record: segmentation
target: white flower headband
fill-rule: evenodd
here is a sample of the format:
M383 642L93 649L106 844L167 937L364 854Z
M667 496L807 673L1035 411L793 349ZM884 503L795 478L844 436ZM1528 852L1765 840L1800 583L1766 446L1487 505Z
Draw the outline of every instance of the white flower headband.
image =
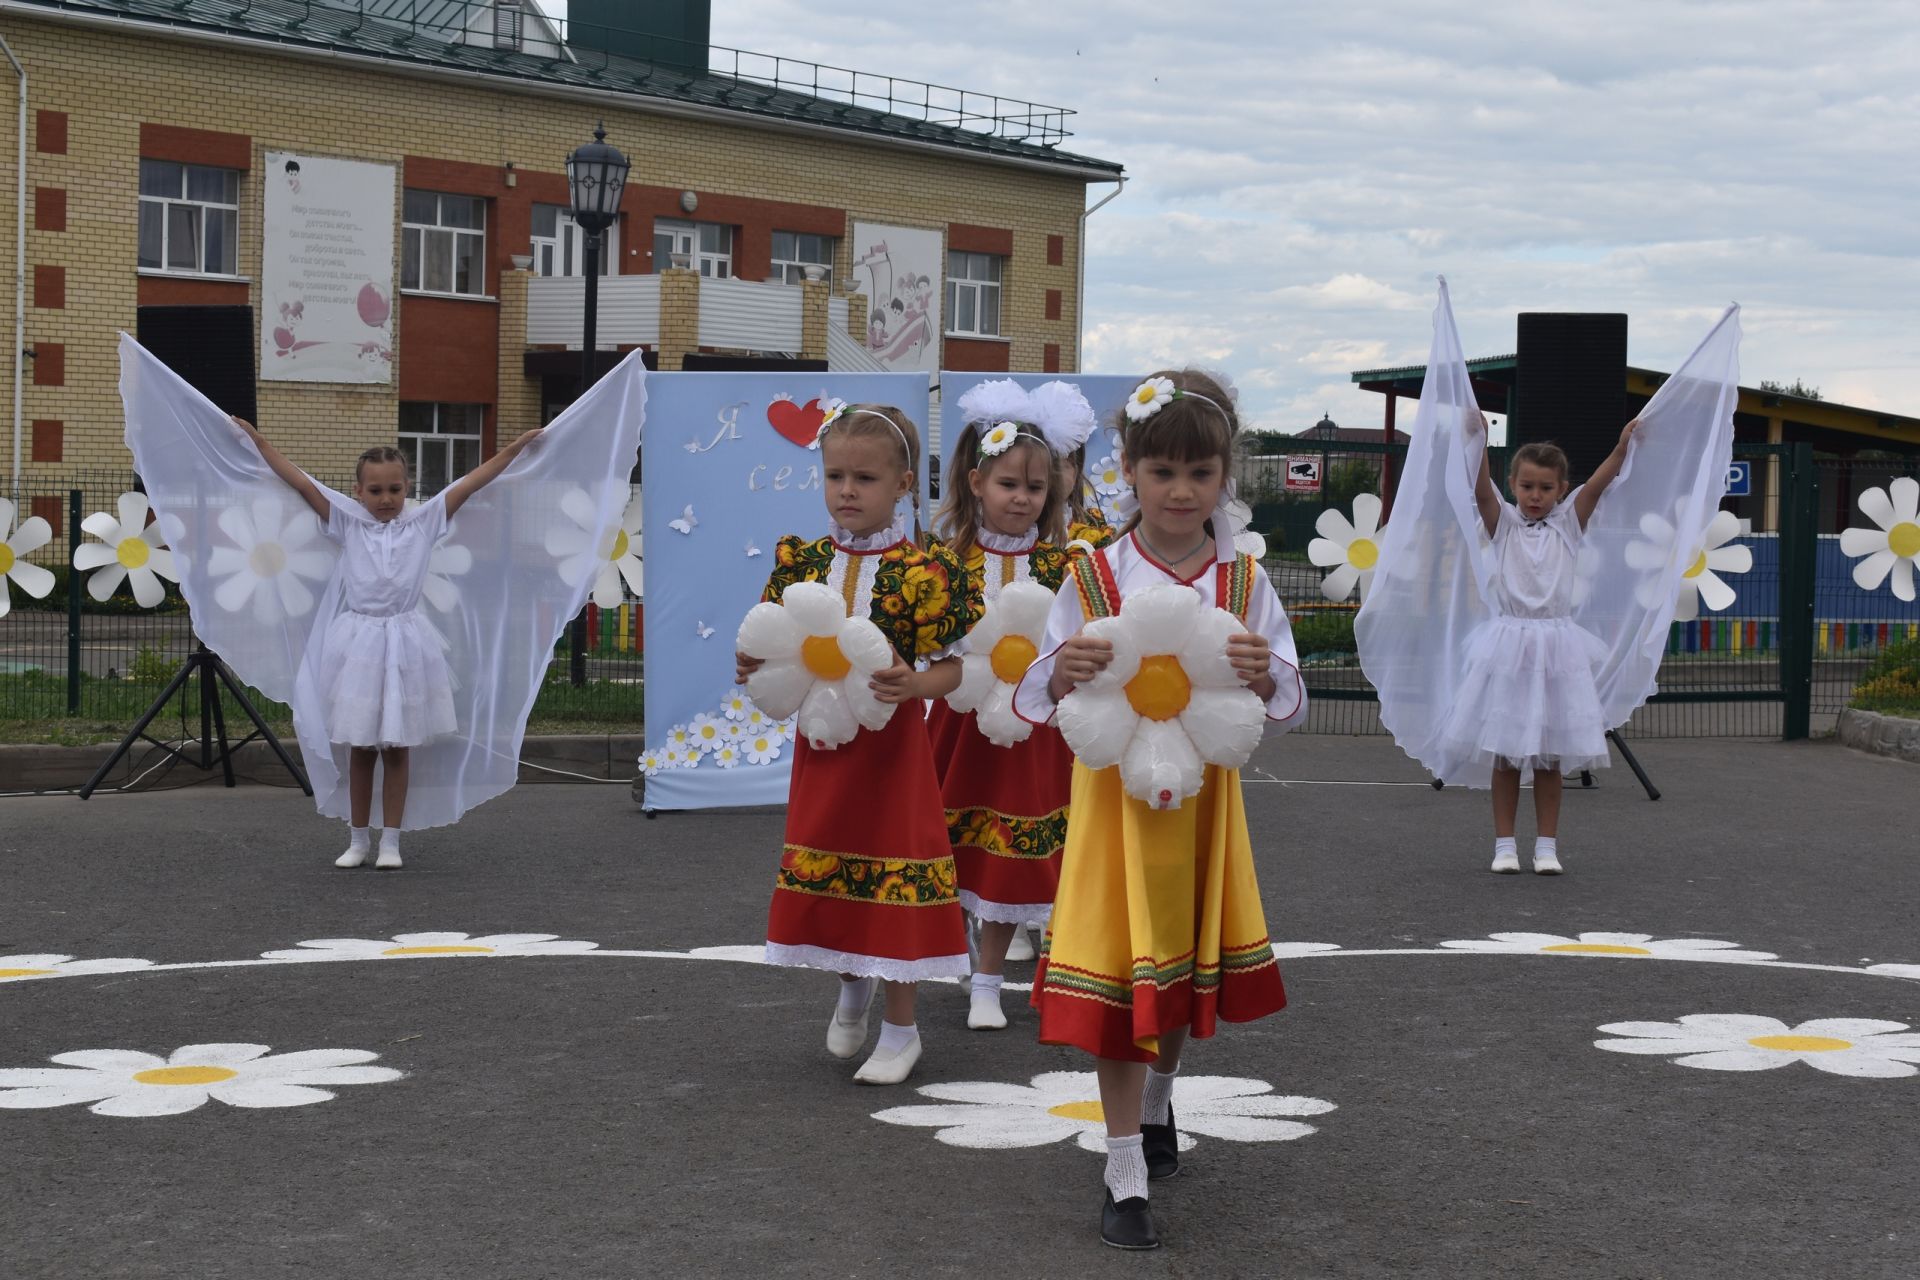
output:
M957 405L962 421L981 427L980 457L999 457L1021 436L1041 442L1054 456L1064 456L1083 444L1096 426L1093 410L1076 386L1056 379L1027 390L1012 379L994 379L975 385L959 397Z
M997 457L1008 451L1019 437L1024 437L1047 446L1047 442L1032 431L1023 429L1020 423L1010 420L1000 422L982 434L978 451L981 458Z
M1197 400L1213 408L1232 424L1232 417L1220 404L1208 396L1178 388L1170 378L1155 377L1142 381L1130 395L1124 407L1124 414L1130 422L1143 422L1151 418L1172 401L1179 399Z
M807 447L816 451L833 425L844 417L871 416L886 422L895 432L902 444L911 463L914 453L914 447L900 426L889 415L870 409L851 407L843 398L826 398L821 401L823 415L821 425L813 441Z

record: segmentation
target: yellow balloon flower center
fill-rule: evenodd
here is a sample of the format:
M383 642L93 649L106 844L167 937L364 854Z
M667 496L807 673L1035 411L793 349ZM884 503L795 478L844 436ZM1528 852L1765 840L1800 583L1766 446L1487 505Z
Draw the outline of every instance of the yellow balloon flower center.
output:
M249 553L248 562L250 570L260 578L269 578L277 575L286 567L287 557L285 550L280 544L272 542L260 542Z
M120 565L130 570L139 568L147 564L152 550L143 538L133 537L120 541L116 548L116 557Z
M439 946L417 946L388 949L380 953L384 957L469 954L493 954L493 948L474 945L441 945Z
M835 636L810 636L802 642L801 653L803 664L818 679L829 682L843 680L851 672L851 663L842 651Z
M19 968L0 968L0 980L44 976L50 975L56 971L45 969Z
M1189 703L1191 695L1191 681L1174 655L1162 654L1142 658L1137 674L1127 683L1126 692L1129 703L1135 712L1146 718L1157 721L1169 720L1180 714Z
M990 664L996 679L1009 684L1017 684L1038 656L1036 646L1026 637L1018 635L1008 635L998 641L992 650Z
M1707 569L1707 557L1705 552L1701 551L1685 571L1683 577L1687 579L1695 579Z
M1651 956L1652 952L1644 948L1633 946L1610 944L1572 943L1551 945L1541 949L1545 952L1553 953Z
M1071 1101L1048 1109L1049 1114L1072 1120L1103 1124L1105 1119L1102 1105L1098 1100Z
M1793 1035L1774 1035L1750 1038L1748 1044L1758 1048L1791 1052L1829 1052L1853 1048L1852 1042L1839 1038Z
M1374 568L1379 558L1379 550L1376 542L1368 538L1356 538L1347 547L1347 559L1356 568L1364 571Z
M13 568L16 558L12 549L5 541L0 541L0 577L4 577Z
M623 530L618 530L609 557L609 561L617 561L628 553L630 546L630 538L627 532Z
M146 1070L136 1073L132 1078L136 1083L160 1086L178 1086L211 1085L235 1078L239 1073L228 1068L209 1066L179 1066Z
M1908 558L1920 557L1920 525L1913 522L1901 522L1889 531L1889 548L1898 556Z

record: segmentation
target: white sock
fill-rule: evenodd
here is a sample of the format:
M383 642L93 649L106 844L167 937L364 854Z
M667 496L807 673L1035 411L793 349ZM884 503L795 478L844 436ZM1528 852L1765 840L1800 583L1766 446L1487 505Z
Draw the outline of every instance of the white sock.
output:
M837 1013L844 1015L843 1021L853 1021L864 1013L870 1003L875 979L870 976L849 981L842 979L837 1000Z
M1551 837L1541 836L1536 838L1534 849L1534 858L1549 857L1557 857L1557 837Z
M881 1053L898 1052L918 1039L917 1024L899 1026L883 1019L875 1051L876 1056Z
M399 850L399 839L400 833L398 829L383 827L380 844L380 852L385 853L390 852L398 854Z
M1132 1198L1146 1198L1148 1194L1147 1172L1141 1135L1136 1134L1125 1138L1107 1137L1108 1157L1104 1178L1107 1187L1116 1203Z
M354 827L350 826L350 851L365 851L369 846L370 833L368 827Z
M1505 856L1512 856L1517 857L1517 839L1513 836L1497 836L1495 840L1495 851L1496 857Z
M971 977L971 991L975 993L990 992L997 996L1001 989L1005 975L995 974L974 973Z
M1177 1064L1172 1070L1164 1074L1153 1068L1148 1068L1143 1094L1142 1119L1143 1124L1165 1125L1169 1122L1171 1093L1178 1070Z

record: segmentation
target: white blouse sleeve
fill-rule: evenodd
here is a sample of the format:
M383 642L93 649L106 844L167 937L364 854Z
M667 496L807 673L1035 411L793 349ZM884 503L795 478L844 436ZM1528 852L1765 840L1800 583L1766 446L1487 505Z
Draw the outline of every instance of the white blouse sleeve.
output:
M1049 691L1056 653L1066 641L1079 633L1085 622L1077 588L1070 576L1058 591L1047 619L1041 654L1030 666L1015 691L1012 707L1020 717L1036 725L1044 725L1051 720L1057 706Z
M1283 732L1296 726L1306 717L1307 698L1296 646L1287 614L1264 569L1256 566L1255 580L1249 596L1246 625L1249 632L1267 638L1271 651L1269 670L1275 684L1275 691L1266 704L1267 718L1277 723Z

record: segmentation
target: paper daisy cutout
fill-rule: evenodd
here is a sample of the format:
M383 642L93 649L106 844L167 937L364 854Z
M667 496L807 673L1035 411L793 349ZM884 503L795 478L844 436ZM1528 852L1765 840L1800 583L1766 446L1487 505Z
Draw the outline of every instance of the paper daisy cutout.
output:
M86 1103L93 1114L120 1117L147 1117L178 1114L197 1109L211 1100L241 1108L280 1108L330 1101L336 1096L323 1087L391 1082L403 1075L392 1068L367 1066L379 1056L367 1050L325 1049L269 1054L269 1046L252 1044L203 1044L180 1047L166 1057L130 1050L86 1050L58 1054L49 1059L59 1067L0 1070L0 1109L38 1109Z
M55 584L54 575L45 568L27 562L24 557L45 545L51 538L51 527L45 519L37 516L30 517L15 530L12 524L18 508L9 500L0 497L0 617L5 617L10 608L10 583L16 583L32 598L46 598Z
M1057 1071L1034 1076L1028 1085L987 1082L938 1083L920 1086L915 1093L940 1102L893 1107L874 1113L872 1118L888 1124L935 1128L938 1142L978 1150L1044 1146L1071 1139L1085 1151L1106 1154L1104 1115L1094 1072ZM1237 1142L1293 1141L1311 1135L1316 1128L1297 1119L1327 1114L1336 1104L1315 1098L1273 1094L1265 1081L1231 1077L1181 1076L1174 1080L1172 1106L1178 1122L1180 1150L1196 1147L1196 1135Z
M0 955L0 983L62 977L121 972L150 968L154 962L143 959L113 959L75 960L73 956L54 954L22 954L18 955Z
M995 457L1003 453L1012 446L1019 434L1018 424L1010 421L1002 421L991 428L981 437L980 452L983 456Z
M1087 475L1098 496L1111 498L1121 493L1127 486L1121 460L1116 454L1109 454L1099 459Z
M1722 611L1734 603L1737 593L1718 575L1750 572L1753 562L1751 549L1743 545L1727 545L1740 531L1739 519L1730 511L1717 511L1698 545L1689 549L1673 620L1683 622L1697 619L1703 602L1709 611ZM1627 542L1624 553L1628 566L1644 574L1636 588L1636 596L1643 607L1656 608L1664 603L1661 597L1664 573L1677 559L1679 533L1674 522L1654 512L1643 513L1639 522L1640 538Z
M1920 562L1920 482L1908 476L1893 479L1887 489L1870 488L1861 493L1856 504L1858 512L1874 522L1877 528L1849 528L1841 533L1840 550L1849 557L1864 557L1853 568L1853 579L1863 590L1874 591L1891 576L1892 593L1903 602L1915 601L1914 565Z
M724 745L726 739L723 719L707 713L700 713L694 717L687 727L688 736L693 746L703 753L709 753Z
M1863 1018L1816 1019L1793 1026L1769 1017L1738 1014L1694 1014L1672 1022L1625 1022L1602 1025L1597 1030L1620 1038L1595 1041L1595 1047L1612 1052L1646 1055L1676 1055L1674 1065L1721 1071L1761 1071L1802 1063L1824 1072L1855 1077L1902 1078L1920 1073L1920 1033L1913 1033L1905 1023Z
M946 700L958 712L975 712L980 731L997 746L1011 746L1028 738L1034 726L1013 712L1012 699L1015 687L1037 657L1055 595L1036 582L1020 580L1003 588L967 637L968 650L963 657L961 682Z
M1150 418L1172 400L1176 389L1172 381L1164 377L1155 377L1142 382L1131 394L1124 406L1124 412L1129 421L1138 422Z
M692 734L689 726L685 724L673 725L669 730L664 744L667 749L677 750L695 749Z
M722 714L730 721L742 721L752 708L752 703L744 691L737 689L729 692L722 701Z
M425 932L396 935L388 939L322 939L303 941L295 948L263 953L263 959L301 961L352 961L390 959L488 956L535 956L580 954L598 949L597 942L560 940L553 934L509 934L476 936L451 932Z
M1482 953L1570 955L1704 961L1770 961L1779 958L1773 953L1737 949L1736 943L1704 939L1654 939L1651 935L1635 933L1590 932L1571 937L1538 933L1496 933L1484 939L1441 942L1443 948Z
M643 777L651 777L660 772L666 767L662 752L655 750L649 750L641 753L638 759L638 766Z
M895 653L880 630L866 617L849 618L840 594L820 583L802 582L786 587L781 603L761 602L748 612L738 632L737 649L764 662L748 679L748 692L758 706L777 718L796 715L798 729L816 748L829 749L851 740L861 726L876 730L885 726L895 710L894 704L880 702L869 687L869 676L892 665Z
M708 755L711 761L717 768L730 769L739 765L744 757L739 747L731 742L723 742Z
M777 734L762 732L757 734L743 735L737 746L749 764L758 766L771 764L780 757L783 741Z
M232 614L248 608L255 620L265 625L309 614L317 602L317 592L333 572L335 557L321 545L322 528L315 514L303 504L288 503L274 496L261 496L245 506L229 506L220 511L217 525L232 545L215 545L208 554L207 573L220 581L214 592L215 605Z
M1118 765L1126 792L1158 809L1174 808L1201 789L1206 764L1238 768L1259 742L1264 723L1264 706L1241 681L1226 657L1227 640L1244 628L1230 612L1205 606L1195 590L1169 583L1147 589L1128 599L1121 614L1088 622L1083 634L1111 642L1114 656L1105 670L1067 695L1058 706L1057 723L1074 753L1092 770Z
M124 581L130 581L136 601L143 609L160 605L166 592L159 579L178 580L172 552L160 545L163 539L159 524L148 525L149 502L143 493L125 493L117 500L118 519L104 511L91 514L81 523L84 531L101 541L85 543L74 551L73 568L82 571L97 570L88 578L87 591L97 601L106 601Z
M1322 594L1331 601L1344 601L1358 588L1359 598L1364 601L1379 560L1379 521L1382 509L1381 499L1374 494L1362 493L1353 498L1351 522L1335 508L1324 509L1314 525L1321 536L1312 540L1308 547L1308 559L1316 566L1334 568L1321 582Z

